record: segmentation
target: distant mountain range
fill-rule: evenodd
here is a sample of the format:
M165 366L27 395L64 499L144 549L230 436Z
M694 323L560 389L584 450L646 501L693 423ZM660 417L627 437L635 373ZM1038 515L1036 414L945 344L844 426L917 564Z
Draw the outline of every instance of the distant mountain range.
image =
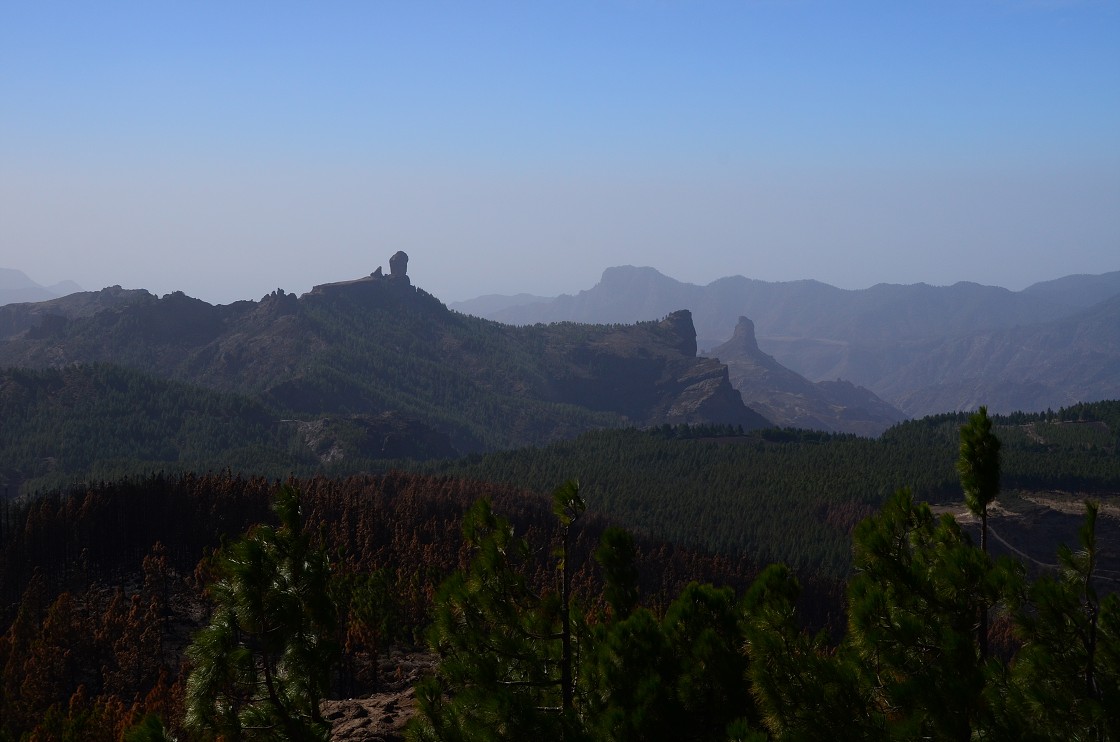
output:
M945 287L880 284L864 290L844 290L812 280L772 283L737 276L720 279L705 286L682 283L649 268L626 266L607 269L596 286L580 293L516 305L493 297L450 305L454 309L517 325L565 321L614 323L631 322L662 314L668 306L691 310L699 346L726 361L715 349L732 336L740 317L749 317L757 330L757 345L781 364L815 382L843 380L865 387L911 417L971 408L984 403L995 411L1037 410L1120 396L1120 271L1099 275L1068 276L1017 291L965 282Z
M30 302L38 302L56 298L81 291L81 287L72 281L65 281L49 286L43 286L35 282L21 271L12 269L0 268L0 306L13 303Z
M304 443L324 462L360 452L362 457L447 455L544 443L595 428L688 423L726 425L752 430L773 424L746 405L730 383L726 365L698 355L690 312L675 310L651 322L609 326L566 324L521 329L453 312L401 275L376 274L364 279L320 286L300 297L278 291L260 300L214 306L177 292L160 298L145 291L115 287L46 301L0 307L0 368L66 370L77 364L109 364L180 384L182 426L171 428L179 441L162 448L173 458L184 437L220 429L232 413L224 408L252 409L257 432L261 408L281 423L298 428ZM57 399L91 395L95 400L80 399L81 410L127 410L132 388L149 390L130 403L138 409L164 410L160 385L102 372L46 379L0 376L0 413L28 423L30 432L57 424L61 410L79 408ZM260 432L253 433L263 446L284 446ZM224 398L188 393L184 387L223 394ZM114 400L112 405L97 405L101 396ZM384 436L398 443L378 443Z
M28 377L0 371L0 415L10 442L0 441L0 482L47 482L55 470L79 470L111 448L118 473L133 459L200 464L214 451L236 451L236 461L267 460L277 472L325 466L336 472L372 459L436 457L546 443L596 428L684 423L741 426L746 430L775 425L875 436L903 418L986 405L995 411L1037 410L1120 396L1120 273L1068 277L1016 292L968 283L947 287L882 285L850 292L812 281L768 283L735 276L701 287L677 282L647 267L607 269L600 284L573 297L487 297L457 308L484 307L507 323L550 322L532 327L507 324L453 311L402 276L380 275L318 287L300 297L279 291L257 300L214 306L178 292L161 297L119 287L0 307L0 369L39 369L62 376ZM60 454L26 444L51 430L78 431ZM161 427L141 426L138 409L167 420ZM136 429L167 438L156 446ZM97 432L102 419L114 433Z
M198 355L198 349L159 350L160 362L151 361L151 341L181 344L189 339L222 347L220 357L254 357L241 343L259 343L255 334L277 335L277 330L260 321L261 308L249 301L218 308L176 293L159 300L145 291L113 287L97 292L84 292L53 300L0 308L0 347L0 362L23 367L56 367L67 362L99 362L116 363L224 391L260 393L259 389L245 388L203 363L193 363L191 372L183 371L181 354ZM811 427L820 430L876 435L906 416L864 389L847 384L815 384L784 367L780 373L748 373L745 357L735 358L734 398L727 411L716 411L711 403L700 404L697 412L683 416L679 409L662 414L623 403L638 392L634 383L646 375L648 384L656 381L645 372L625 377L624 382L599 389L605 379L591 379L572 404L621 413L628 424L733 421L737 424ZM326 286L299 300L289 295L265 297L262 305L281 298L288 308L315 304L322 295L346 295L381 287L382 298L394 296L414 306L414 288L381 275L380 283L370 279ZM266 393L286 407L293 405L304 413L338 411L328 400L317 406L293 402L303 394L305 382L299 378L280 381ZM681 338L672 341L689 359L696 355L695 333L689 312L669 311L657 321L673 326ZM548 300L524 294L514 297L483 298L475 304L498 310L516 303ZM637 333L637 329L614 328L611 339L600 342L600 347L612 347L612 353L635 345L632 338L623 340L622 332ZM455 363L454 354L440 354L411 342L412 352L439 362ZM706 374L725 374L717 360L691 361ZM330 342L308 340L309 347L321 347L323 363L338 349ZM742 405L741 397L751 409L766 407L765 420L733 411ZM463 450L471 450L488 436L470 435L458 441ZM382 403L380 407L357 404L354 415L396 408ZM548 440L521 435L494 444L505 445ZM661 352L638 347L642 365ZM429 409L419 417L430 422L448 414ZM286 332L275 346L294 354ZM280 353L276 365L292 367L292 358ZM603 334L603 330L571 328L564 332ZM251 332L232 329L247 321L255 327ZM507 327L508 335L523 336L531 332ZM462 315L452 313L446 319L463 325ZM596 367L610 366L603 357L592 360ZM438 307L433 317L446 310L433 299L429 308ZM478 366L478 378L489 384L484 369ZM554 328L532 332L554 335L561 331ZM128 332L112 326L127 320ZM223 330L234 334L228 339L218 337ZM557 387L544 395L553 400ZM779 365L770 357L768 368ZM252 359L255 368L265 365Z

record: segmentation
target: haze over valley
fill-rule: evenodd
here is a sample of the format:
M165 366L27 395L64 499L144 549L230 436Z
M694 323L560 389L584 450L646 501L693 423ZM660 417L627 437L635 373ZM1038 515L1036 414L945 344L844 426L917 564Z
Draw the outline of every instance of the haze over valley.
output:
M968 282L947 286L881 284L862 290L845 290L810 280L774 283L733 276L703 286L681 283L652 269L626 266L607 269L598 284L577 294L550 298L534 297L529 301L491 296L450 305L458 310L516 324L563 321L592 322L632 322L662 314L670 307L687 307L692 311L702 352L730 361L738 351L725 345L744 317L750 319L759 347L785 366L814 382L846 381L865 387L910 417L988 405L995 411L1040 410L1117 396L1120 332L1120 271L1097 275L1068 276L1035 284L1017 292Z

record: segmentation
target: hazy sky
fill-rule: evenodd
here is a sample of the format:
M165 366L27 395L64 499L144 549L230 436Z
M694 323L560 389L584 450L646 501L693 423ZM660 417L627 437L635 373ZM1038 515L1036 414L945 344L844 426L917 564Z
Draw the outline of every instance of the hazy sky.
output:
M0 267L19 268L44 285L71 278L89 290L116 284L164 293L178 289L212 302L255 299L278 287L301 294L314 284L366 275L403 248L413 281L447 302L487 293L568 293L592 286L608 265L650 265L680 280L703 283L734 273L767 280L814 278L852 289L880 282L945 284L967 279L1019 289L1037 280L1120 269L1120 0L857 0L394 2L70 2L4 0L0 5Z

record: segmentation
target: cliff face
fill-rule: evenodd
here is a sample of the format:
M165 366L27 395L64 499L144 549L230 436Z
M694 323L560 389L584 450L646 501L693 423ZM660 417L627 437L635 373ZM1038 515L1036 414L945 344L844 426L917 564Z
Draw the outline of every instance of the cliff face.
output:
M253 302L214 306L178 293L163 296L109 289L52 304L0 308L0 366L51 368L77 363L110 363L210 388L252 395L284 414L308 419L328 415L368 420L392 411L402 435L444 433L457 451L541 443L594 427L672 423L728 423L756 429L768 422L746 407L730 384L726 368L712 359L696 358L696 335L689 312L674 312L660 321L610 327L563 324L515 328L450 312L437 299L410 284L404 276L374 276L365 279L321 286L300 298L280 291ZM427 439L424 450L444 450Z
M568 353L566 372L557 380L558 401L577 403L622 414L633 424L644 425L690 423L713 423L742 425L746 430L769 426L768 420L746 406L731 385L726 366L712 359L696 358L696 339L690 312L682 310L670 314L662 321L612 327L600 332Z

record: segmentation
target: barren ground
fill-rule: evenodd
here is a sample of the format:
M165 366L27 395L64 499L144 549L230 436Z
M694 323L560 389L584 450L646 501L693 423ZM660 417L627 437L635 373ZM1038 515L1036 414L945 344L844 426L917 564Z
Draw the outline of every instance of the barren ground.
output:
M1017 556L1031 566L1034 573L1053 573L1057 568L1056 550L1063 543L1076 551L1080 546L1078 532L1084 521L1084 498L1073 493L1045 491L1041 492L1002 492L989 510L990 547L993 554ZM1120 590L1120 493L1092 497L1100 504L1096 528L1098 588L1109 592ZM936 513L949 513L978 540L978 520L969 513L964 502L933 506Z
M434 655L419 653L391 653L380 665L380 676L388 679L383 685L383 690L364 698L323 701L321 708L324 717L332 723L332 740L339 742L399 742L404 740L404 727L417 710L413 687L422 676L431 672L435 663Z

